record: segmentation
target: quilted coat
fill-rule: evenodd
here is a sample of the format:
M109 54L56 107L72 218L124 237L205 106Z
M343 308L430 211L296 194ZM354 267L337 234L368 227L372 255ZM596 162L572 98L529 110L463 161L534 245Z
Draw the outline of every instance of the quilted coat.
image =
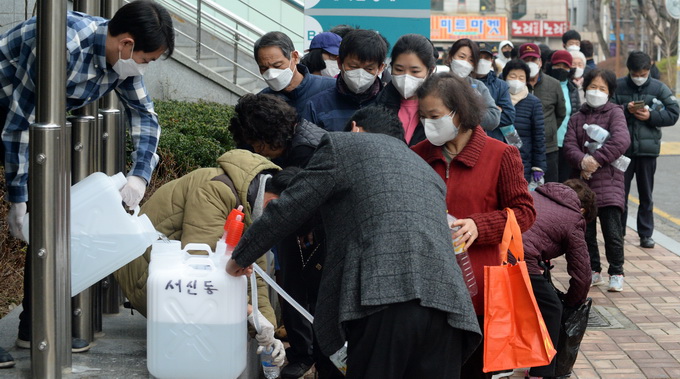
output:
M567 271L570 276L569 287L565 299L566 304L573 307L583 302L587 296L591 282L591 273L590 260L585 239L585 230L586 222L580 211L581 203L575 191L560 183L547 183L532 192L536 214L536 220L532 227L522 235L525 252L525 260L530 274L542 274L543 270L538 262L551 260L564 255L567 262Z
M596 124L609 131L611 137L592 155L601 166L586 183L596 194L598 207L616 206L623 210L625 203L624 180L624 173L610 164L625 153L630 144L630 136L623 111L621 106L609 102L598 108L592 108L585 103L579 112L571 117L564 142L564 155L571 165L575 168L579 167L588 150L583 144L587 141L592 141L583 127L584 124ZM579 170L574 168L573 177L579 177Z

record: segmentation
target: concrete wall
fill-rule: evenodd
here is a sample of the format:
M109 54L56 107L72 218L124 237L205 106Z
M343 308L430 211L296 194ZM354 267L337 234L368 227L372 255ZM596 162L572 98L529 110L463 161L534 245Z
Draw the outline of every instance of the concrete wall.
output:
M27 6L25 0L0 0L0 33L3 33L26 19L31 17L36 1L34 0L29 0ZM28 17L24 16L27 12Z

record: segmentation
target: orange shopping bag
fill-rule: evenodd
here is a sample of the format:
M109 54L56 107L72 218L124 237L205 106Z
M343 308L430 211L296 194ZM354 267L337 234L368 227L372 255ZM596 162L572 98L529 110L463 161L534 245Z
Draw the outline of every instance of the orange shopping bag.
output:
M507 207L508 216L500 249L503 266L485 266L484 271L485 288L484 337L483 371L487 372L546 365L550 363L556 352L535 299L524 259L524 253L520 229L513 211ZM508 248L517 259L516 265L507 264Z

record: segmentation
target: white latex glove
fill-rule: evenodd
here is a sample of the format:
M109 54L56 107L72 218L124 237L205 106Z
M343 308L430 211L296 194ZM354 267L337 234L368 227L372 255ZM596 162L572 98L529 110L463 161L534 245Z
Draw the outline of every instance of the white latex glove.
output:
M25 240L22 231L24 217L27 211L27 202L22 202L20 203L11 203L10 208L8 215L8 221L10 233L13 237L23 240Z
M146 189L147 183L143 178L136 176L127 176L127 182L120 191L121 192L121 196L126 205L131 209L136 208L139 204L143 197Z
M272 356L272 361L276 366L281 367L284 363L286 355L284 346L282 342L278 339L274 339L274 343L272 344L273 350L271 354ZM257 350L257 354L261 353L265 350L265 346L259 346Z
M269 346L275 343L276 339L274 337L274 328L272 324L259 312L252 312L248 317L248 322L255 328L253 317L257 317L260 327L260 331L255 337L261 347L264 346Z

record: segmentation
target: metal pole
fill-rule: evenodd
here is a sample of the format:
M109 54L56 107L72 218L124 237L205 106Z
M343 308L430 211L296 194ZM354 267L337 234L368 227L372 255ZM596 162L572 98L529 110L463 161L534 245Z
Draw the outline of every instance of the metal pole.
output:
M99 165L101 146L101 132L98 127L99 115L97 105L91 103L75 111L76 116L70 118L72 126L72 142L73 152L72 183L74 184L86 177L90 174L99 170ZM90 342L94 341L93 319L92 314L93 310L92 289L88 288L72 298L72 315L73 336ZM74 10L96 16L100 15L100 0L74 0Z
M196 60L198 62L200 62L201 56L201 49L202 15L202 2L203 1L199 0L197 2L197 27Z
M60 378L63 371L70 371L71 361L70 341L71 337L70 308L70 198L70 156L63 151L68 151L69 133L65 119L66 53L66 2L45 0L39 0L37 6L37 69L36 118L29 130L29 189L30 233L29 253L31 257L32 287L31 291L32 303L31 318L32 322L31 357L32 376L39 378Z
M615 61L615 71L617 77L621 76L620 69L621 58L621 54L620 47L621 49L620 32L620 16L621 18L620 11L620 0L616 0L616 12L615 35L616 56Z
M123 172L125 168L125 130L120 109L119 101L116 94L112 91L101 99L100 104L100 112L102 116L102 146L102 152L101 170L109 175L113 175L119 172ZM106 301L101 298L106 294L101 283L96 285L98 289L96 296L99 298L94 300L95 308L95 318L93 322L96 332L101 332L102 328L101 314L105 311L103 305ZM121 0L102 0L102 16L109 19L113 17L121 5ZM106 309L111 313L119 313ZM118 287L114 280L115 286Z

